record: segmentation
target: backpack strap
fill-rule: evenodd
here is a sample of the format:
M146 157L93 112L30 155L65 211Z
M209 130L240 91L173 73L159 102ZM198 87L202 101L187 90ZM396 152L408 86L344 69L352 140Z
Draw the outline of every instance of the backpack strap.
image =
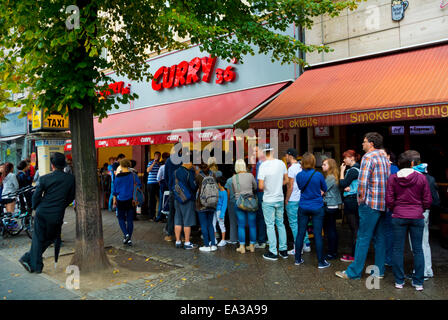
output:
M301 191L301 193L304 193L305 190L313 176L316 172L316 170L314 170L314 171L311 175L307 182Z

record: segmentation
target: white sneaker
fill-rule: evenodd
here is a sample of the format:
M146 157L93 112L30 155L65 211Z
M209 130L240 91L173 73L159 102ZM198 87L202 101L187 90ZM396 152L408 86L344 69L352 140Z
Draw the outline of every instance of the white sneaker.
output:
M218 247L222 247L226 246L227 243L226 240L221 240L217 245Z
M210 251L216 251L217 250L217 246L214 246L214 245L210 247Z
M304 253L305 252L309 252L307 253L311 252L311 246L309 245L304 245L303 248Z
M261 243L263 244L256 243L254 247L256 248L254 249L263 249L267 246L266 245L265 243Z
M211 247L205 246L201 247L198 249L203 252L210 252L211 251Z
M295 249L290 250L288 251L288 255L295 255Z

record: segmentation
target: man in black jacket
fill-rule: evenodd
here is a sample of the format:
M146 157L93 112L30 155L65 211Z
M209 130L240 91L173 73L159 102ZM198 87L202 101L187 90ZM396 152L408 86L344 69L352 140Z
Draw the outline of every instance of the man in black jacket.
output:
M34 228L31 249L21 257L19 261L26 270L30 272L41 273L43 268L42 255L49 246L60 236L66 207L75 199L75 181L74 176L63 172L63 170L66 164L65 157L62 153L54 153L50 159L53 172L40 177L38 186L37 186L32 198L32 204L33 208L36 212L34 222Z

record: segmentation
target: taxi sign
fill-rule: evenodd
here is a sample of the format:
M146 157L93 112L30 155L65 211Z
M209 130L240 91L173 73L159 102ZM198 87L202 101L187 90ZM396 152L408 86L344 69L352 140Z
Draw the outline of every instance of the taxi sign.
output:
M69 121L68 116L64 116L60 114L54 113L46 117L42 118L42 111L38 109L33 109L32 118L32 131L44 130L59 131L64 131L69 130Z

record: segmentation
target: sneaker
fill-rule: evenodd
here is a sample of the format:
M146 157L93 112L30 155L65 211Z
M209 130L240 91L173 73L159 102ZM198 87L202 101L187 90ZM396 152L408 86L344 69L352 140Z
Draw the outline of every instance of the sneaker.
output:
M325 260L333 260L337 259L337 255L328 254L325 256Z
M209 252L211 251L211 247L207 246L203 246L198 249L202 252Z
M218 247L222 247L226 246L227 242L226 240L221 240L217 245Z
M131 240L129 238L129 241L127 243L128 246L132 246L133 244Z
M405 284L401 284L395 283L395 288L399 289L403 289L404 285Z
M296 265L300 265L304 263L304 261L302 257L300 261L296 260L294 264Z
M256 243L254 247L257 249L263 249L267 246L266 245L265 243L261 243L261 244Z
M269 260L275 261L278 260L278 256L274 254L269 251L267 253L263 254L263 258Z
M413 283L412 282L412 286L415 287L416 290L419 291L423 291L423 285L416 285Z
M182 248L182 242L178 243L176 242L175 246L177 247L175 248L179 248L177 249Z
M231 245L238 244L238 241L225 241L229 244L233 244Z
M327 268L331 266L331 264L325 260L324 261L323 263L319 263L318 266L319 269L323 269Z
M305 244L303 247L303 252L307 252L307 253L311 252L311 248L310 244Z
M295 249L290 250L288 251L288 255L295 255Z
M289 255L288 254L287 250L283 250L285 251L279 251L279 256L283 258L283 259L287 259Z
M184 249L189 250L194 249L198 247L197 245L192 243L186 244L184 242Z
M344 256L340 258L340 261L345 262L350 262L350 263L354 261L354 257L353 257L349 255L342 255Z
M127 244L130 239L128 234L126 234L123 240L123 244Z
M28 262L24 261L21 257L19 260L19 262L25 269L27 271L30 273L34 272L31 269L30 264L29 266Z
M338 271L334 274L337 276L343 279L349 279L348 274L347 276L346 271Z
M167 241L173 241L173 236L170 236L168 235L164 237L164 240Z
M213 245L210 247L210 251L216 251L218 249L217 246Z

